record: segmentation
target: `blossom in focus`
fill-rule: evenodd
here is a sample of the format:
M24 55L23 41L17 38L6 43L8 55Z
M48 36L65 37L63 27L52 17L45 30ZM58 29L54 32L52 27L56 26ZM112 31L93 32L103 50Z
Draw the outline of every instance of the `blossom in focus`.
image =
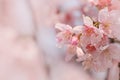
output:
M64 58L68 61L72 59L74 59L78 62L82 63L85 69L92 69L96 71L105 71L108 69L112 70L114 68L112 67L117 67L118 62L120 62L120 58L119 48L118 44L120 39L120 31L119 33L120 25L120 11L118 7L118 5L114 5L119 3L119 1L117 0L87 0L86 3L82 3L79 8L79 6L75 8L70 9L64 13L66 13L66 14L63 19L63 23L68 23L66 24L74 25L75 20L72 12L77 11L79 12L79 20L81 20L82 15L84 15L86 16L83 16L83 20L81 22L82 24L82 26L80 28L80 26L72 28L71 26L62 24L57 24L56 28L61 31L57 34L58 43L59 43L66 46L67 51L66 52L66 58ZM115 61L116 63L116 64L114 63ZM91 3L88 2L90 1ZM79 9L80 11L77 10ZM81 25L81 24L77 24L80 25ZM65 18L65 22L64 20ZM115 70L117 70L116 68Z
M108 37L104 34L105 33L100 30L101 29L96 28L93 24L93 21L88 17L83 16L84 22L84 26L82 34L80 39L81 43L81 45L86 52L91 53L97 53L103 51L105 46L107 46L109 42Z

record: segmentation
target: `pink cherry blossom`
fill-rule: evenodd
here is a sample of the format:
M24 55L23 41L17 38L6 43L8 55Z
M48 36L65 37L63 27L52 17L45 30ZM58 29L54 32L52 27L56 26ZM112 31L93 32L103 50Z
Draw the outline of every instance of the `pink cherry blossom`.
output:
M61 45L67 45L67 49L66 60L67 61L71 60L73 56L74 57L76 54L77 56L77 52L79 55L80 53L78 53L78 48L79 49L80 49L80 45L79 47L80 42L79 38L81 34L82 30L82 26L77 26L73 28L71 26L63 24L58 23L57 25L56 23L56 28L62 32L59 32L57 35L58 43L62 44L61 43L63 44ZM83 54L82 50L81 53L81 54Z
M107 47L105 46L108 46L109 40L108 42L108 37L104 36L104 33L103 36L101 36L97 33L92 33L90 36L84 35L87 33L83 33L81 37L81 41L80 39L81 43L81 45L84 50L86 53L86 54L90 54L91 56L90 60L89 58L84 61L84 66L86 64L87 67L90 66L90 68L92 68L96 70L96 71L100 69L103 70L108 68L108 67L101 69L102 68L101 64L104 64L101 62L105 61L102 59L106 56L103 55L102 57L102 53L105 49L106 50ZM101 55L101 59L100 57ZM87 64L86 62L87 60ZM107 61L106 63L108 63ZM97 37L96 35L97 34ZM89 64L88 63L89 61Z
M63 24L57 24L56 27L60 32L57 35L58 43L62 43L62 45L65 45L67 50L66 53L66 60L68 61L72 59L74 59L78 62L82 63L83 67L86 69L92 69L96 71L105 71L109 69L108 76L108 80L113 79L116 77L117 80L118 78L114 73L112 76L112 72L114 71L116 71L116 74L117 76L118 74L120 72L115 70L119 70L117 66L120 61L120 54L119 52L120 48L119 44L120 40L120 12L119 5L118 5L120 2L119 0L85 0L89 2L86 3L81 5L80 7L81 13L78 14L83 15L82 21L81 22L83 23L82 26L73 27L73 29L71 26ZM69 22L68 24L71 24L75 22L74 17L75 16L72 16L70 12L75 9L71 9L73 10L68 10L66 18L67 18ZM78 6L75 10L79 9ZM92 13L96 15L94 15L90 14ZM64 20L63 23L66 23ZM90 2L92 3L89 3Z
M100 26L101 29L104 30L105 33L110 37L115 38L119 40L120 40L120 34L119 36L120 32L120 30L119 32L120 28L119 25L120 27L120 22L119 24L120 20L120 17L119 19L120 15L120 11L118 10L114 10L108 11L108 8L103 8L105 9L100 10L98 17L98 21L101 23Z
M88 17L83 17L85 23L83 24L85 25L83 30L82 35L80 39L81 43L81 45L86 52L91 53L96 53L97 50L97 52L102 51L101 47L102 48L108 45L109 41L107 36L99 29L93 26L93 24L92 20Z
M110 44L108 48L103 51L102 53L97 55L98 56L93 56L90 58L86 59L83 63L83 64L85 67L93 69L97 71L103 71L109 68L112 68L113 64L114 66L114 61L115 61L119 62L120 60L120 54L119 53L120 49L120 45L115 43L116 44Z
M57 23L55 28L61 31L57 34L57 39L59 43L66 44L70 43L73 44L77 44L78 42L78 38L76 36L80 35L82 27L83 26L77 26L73 28L71 26L63 24L58 23L58 25Z
M114 44L110 44L108 48L102 52L99 56L96 56L98 57L93 59L99 60L95 62L99 65L98 68L98 69L105 70L108 68L110 68L114 65L114 61L115 61L119 62L120 60L120 54L119 53L120 49L120 45L115 43ZM100 66L101 65L103 66Z
M71 33L72 27L71 26L62 24L56 24L56 26L55 26L57 29L61 31L61 33L60 31L57 35L57 39L59 43L64 44L69 43L69 39L70 40L72 36L72 31Z

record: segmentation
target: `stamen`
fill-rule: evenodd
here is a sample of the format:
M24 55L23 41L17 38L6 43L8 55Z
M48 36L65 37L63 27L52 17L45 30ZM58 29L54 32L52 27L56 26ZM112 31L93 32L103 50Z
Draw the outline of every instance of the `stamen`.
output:
M101 23L93 21L93 25L98 28L99 28L99 24Z

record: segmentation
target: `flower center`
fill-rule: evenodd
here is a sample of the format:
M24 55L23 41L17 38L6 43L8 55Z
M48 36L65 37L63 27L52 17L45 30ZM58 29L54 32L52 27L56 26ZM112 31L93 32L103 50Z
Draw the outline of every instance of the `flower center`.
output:
M85 27L85 31L88 36L89 36L94 33L95 33L94 30L94 28L89 27Z
M98 22L94 22L93 20L93 25L98 28L99 28L99 24L101 23Z
M95 46L94 46L90 44L89 43L86 47L87 50L91 52L95 51L96 50Z

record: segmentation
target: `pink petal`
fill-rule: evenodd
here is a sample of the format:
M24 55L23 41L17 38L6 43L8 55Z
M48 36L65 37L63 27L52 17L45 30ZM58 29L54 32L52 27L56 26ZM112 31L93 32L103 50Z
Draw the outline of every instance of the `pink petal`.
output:
M107 80L119 80L119 71L118 62L114 61L113 65L110 69L108 75L109 73L108 78Z
M109 53L110 51L111 57L115 60L120 61L120 44L114 43L115 44L110 44L109 49Z
M70 61L76 54L76 46L71 45L67 45L67 52L65 58L66 61Z
M65 61L70 61L75 55L76 54L71 54L67 53L65 59Z
M79 41L78 38L79 37L73 36L70 42L71 42L72 45L77 45Z
M59 48L60 48L64 45L65 41L64 39L63 32L59 32L56 36L57 44L56 46Z

